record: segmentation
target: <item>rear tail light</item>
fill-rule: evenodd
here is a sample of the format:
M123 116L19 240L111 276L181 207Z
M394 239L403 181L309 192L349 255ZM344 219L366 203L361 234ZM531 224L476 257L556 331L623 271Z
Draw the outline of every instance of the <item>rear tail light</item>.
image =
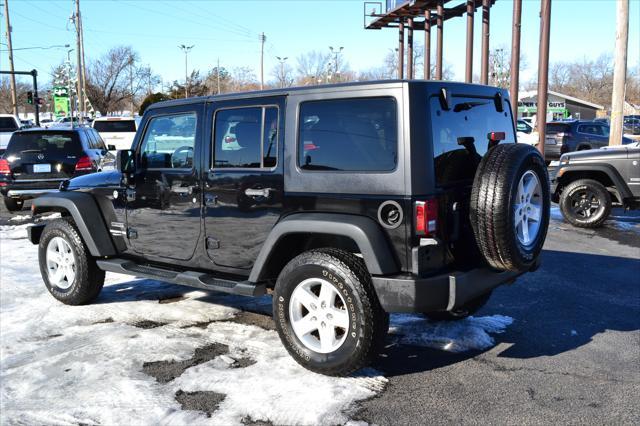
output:
M415 226L416 234L422 236L434 236L437 230L438 203L436 199L432 199L424 201L416 201L415 206Z
M231 136L226 136L224 139L225 143L232 143L236 141L236 138Z
M11 171L9 163L6 159L0 159L0 174L3 175L10 175L11 173Z
M569 138L573 137L572 133L570 132L560 132L556 134L556 138L559 143L562 143L564 138Z
M75 171L93 171L94 169L93 164L91 160L88 156L83 156L78 159L78 160L75 167Z

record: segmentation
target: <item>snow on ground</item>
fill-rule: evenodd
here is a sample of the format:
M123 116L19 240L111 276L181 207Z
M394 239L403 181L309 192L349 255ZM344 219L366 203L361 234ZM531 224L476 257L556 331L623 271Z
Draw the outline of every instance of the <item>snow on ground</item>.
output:
M96 303L90 306L74 307L62 305L50 296L42 283L37 261L37 248L26 240L26 225L0 226L0 423L6 424L240 424L242 420L267 421L277 424L341 424L349 421L345 412L357 401L372 397L383 390L387 381L378 371L367 369L347 378L324 377L305 370L293 361L282 346L276 332L232 321L242 308L269 312L270 298L250 299L209 293L149 280L140 280L108 273L105 287ZM466 319L455 323L432 322L414 315L393 315L391 323L391 338L402 344L420 345L458 351L487 348L495 344L489 333L501 333L513 320L499 315ZM209 412L183 409L179 400L200 392L211 392ZM180 367L174 375L164 380L153 378L147 366L164 365L161 361ZM204 347L218 351L211 359L196 360Z

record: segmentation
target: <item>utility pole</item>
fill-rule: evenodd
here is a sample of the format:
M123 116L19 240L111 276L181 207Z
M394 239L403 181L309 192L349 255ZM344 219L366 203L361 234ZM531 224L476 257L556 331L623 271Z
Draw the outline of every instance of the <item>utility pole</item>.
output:
M284 67L285 63L288 58L289 57L286 57L282 58L278 56L276 57L280 64L280 87L283 88L285 87L285 80L286 76L285 75L285 71Z
M179 46L178 46L185 54L185 98L188 98L189 94L189 87L188 68L188 54L190 50L194 47L194 45L188 46L187 46L183 44Z
M82 55L81 38L80 15L80 7L79 0L75 0L75 12L72 17L76 30L76 41L77 63L77 85L78 107L77 113L80 120L84 115L84 103L83 82Z
M130 56L129 62L130 72L130 84L131 104L131 117L135 116L134 115L134 110L135 108L134 103L134 99L133 78L134 80L133 71L133 65L134 61L133 56Z
M623 134L623 125L627 60L628 37L629 15L629 0L617 0L617 17L615 49L614 76L611 109L609 145L621 145Z
M466 7L467 18L466 47L465 77L465 83L472 83L473 52L474 24L474 14L475 4L474 0L467 0Z
M261 50L260 69L260 89L263 90L264 88L264 46L266 39L264 32L260 35L261 46Z
M518 102L519 80L520 54L521 24L522 0L514 0L513 11L512 43L511 54L511 60L510 91L511 105L513 105L515 110L513 117L514 122L517 122L517 108Z
M10 23L9 11L8 4L8 0L4 0L4 9L6 25L6 34L8 51L8 55L11 74L10 75L11 93L12 109L12 113L17 116L18 115L17 98L16 84L14 72L14 65L12 44L12 40L11 35L12 29Z
M540 20L541 18L538 72L537 102L536 125L539 137L538 148L544 159L544 152L546 136L546 124L548 89L549 46L550 40L551 0L541 0L541 5Z
M489 48L490 26L490 10L491 4L490 0L482 0L482 36L481 69L481 84L488 85L489 77L488 79L489 69Z

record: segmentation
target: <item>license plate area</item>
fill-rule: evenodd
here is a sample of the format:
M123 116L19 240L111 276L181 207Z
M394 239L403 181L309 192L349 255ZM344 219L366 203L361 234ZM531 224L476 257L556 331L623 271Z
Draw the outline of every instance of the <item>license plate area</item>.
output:
M547 137L545 143L549 145L556 145L557 143L555 137Z
M33 167L33 172L36 173L50 173L51 171L51 164L34 164Z

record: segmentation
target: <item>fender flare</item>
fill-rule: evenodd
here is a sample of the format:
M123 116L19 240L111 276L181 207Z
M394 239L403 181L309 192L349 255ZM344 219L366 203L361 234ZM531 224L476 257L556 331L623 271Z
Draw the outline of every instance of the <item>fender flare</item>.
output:
M396 273L399 269L386 237L379 225L369 217L344 214L320 213L295 213L284 218L274 226L261 249L249 276L249 282L259 282L262 278L263 273L268 265L271 253L274 248L283 237L293 234L318 234L342 236L352 239L358 247L369 272L373 275L383 275Z
M619 173L614 167L609 164L603 163L591 163L582 165L578 164L573 165L569 163L569 164L558 169L557 176L561 176L556 179L558 183L562 182L564 185L564 177L567 173L582 171L596 171L605 173L611 180L622 199L632 198L633 196L631 192Z
M73 219L84 241L92 256L98 257L111 256L117 254L116 250L98 205L92 195L85 193L68 191L70 192L61 192L48 194L34 199L32 210L33 214L49 211L65 211L69 213Z

